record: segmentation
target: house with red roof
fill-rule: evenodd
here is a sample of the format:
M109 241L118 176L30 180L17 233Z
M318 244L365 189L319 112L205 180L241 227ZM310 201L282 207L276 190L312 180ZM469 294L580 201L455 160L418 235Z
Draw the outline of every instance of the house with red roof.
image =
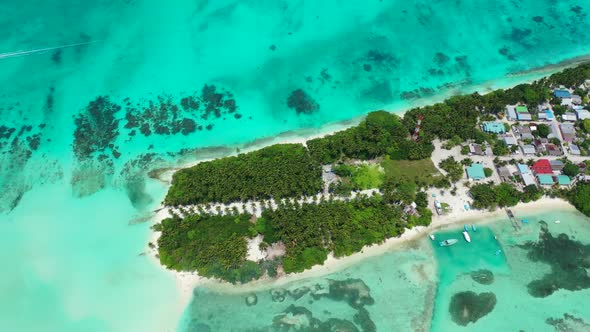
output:
M530 167L535 173L536 174L553 174L553 173L550 161L546 159L541 159L537 161Z

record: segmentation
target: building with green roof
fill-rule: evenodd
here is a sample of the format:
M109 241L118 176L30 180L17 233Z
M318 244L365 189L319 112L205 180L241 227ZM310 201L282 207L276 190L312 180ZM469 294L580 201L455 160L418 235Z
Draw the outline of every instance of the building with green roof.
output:
M503 123L497 122L483 122L482 127L483 131L491 133L501 134L506 132L506 128L505 128Z
M567 186L571 185L571 180L569 176L565 175L558 175L557 177L557 181L559 185Z
M517 106L516 109L517 113L529 113L528 110L527 106L521 105Z
M467 170L467 174L470 179L476 180L480 180L485 178L485 174L483 165L476 163L475 163L465 169Z
M553 176L548 174L541 174L537 175L538 180L541 185L550 186L554 184Z

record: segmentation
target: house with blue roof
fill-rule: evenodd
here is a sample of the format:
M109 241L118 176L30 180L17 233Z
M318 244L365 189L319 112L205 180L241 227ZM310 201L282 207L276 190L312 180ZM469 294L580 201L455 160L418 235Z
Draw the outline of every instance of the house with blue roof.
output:
M554 184L553 176L548 174L538 174L537 177L539 181L539 183L543 186L550 186Z
M551 109L545 109L544 111L546 115L546 120L548 121L552 121L556 118L555 117Z
M555 97L563 99L564 98L571 98L571 93L567 90L559 89L555 89L553 93Z
M523 182L525 186L534 185L536 185L535 179L529 167L525 164L517 164L517 167Z
M478 180L484 179L485 178L485 174L483 165L478 163L474 163L466 169L469 179Z
M505 128L503 123L497 122L485 122L482 124L482 128L484 132L494 133L498 134L502 134L506 132L506 128Z
M565 175L558 175L557 178L557 183L561 186L567 186L571 185L571 180L569 176Z

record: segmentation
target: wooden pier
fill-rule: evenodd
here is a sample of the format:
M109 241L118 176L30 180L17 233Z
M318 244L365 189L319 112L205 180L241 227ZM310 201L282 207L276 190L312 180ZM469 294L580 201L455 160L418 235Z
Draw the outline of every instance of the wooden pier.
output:
M517 231L521 229L521 225L517 218L514 216L513 212L509 209L505 209L505 210L510 221L515 231Z

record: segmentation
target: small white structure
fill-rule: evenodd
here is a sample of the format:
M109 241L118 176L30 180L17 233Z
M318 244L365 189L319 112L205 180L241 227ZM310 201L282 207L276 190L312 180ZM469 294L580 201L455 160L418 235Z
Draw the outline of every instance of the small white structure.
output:
M575 113L571 112L567 112L563 115L562 116L562 120L564 121L568 121L573 122L577 121L577 115Z
M570 152L573 155L581 155L581 152L578 146L574 144L570 144L569 146Z
M577 119L580 120L590 119L590 113L588 110L582 109L577 109L579 110L575 110L576 116L577 114Z
M536 150L534 146L529 144L524 144L526 145L522 145L521 148L523 152L523 155L534 155L536 154Z
M505 136L504 139L505 143L509 146L518 144L517 143L517 139L512 136Z
M507 105L506 108L506 115L508 120L511 121L517 121L516 106L512 105Z

